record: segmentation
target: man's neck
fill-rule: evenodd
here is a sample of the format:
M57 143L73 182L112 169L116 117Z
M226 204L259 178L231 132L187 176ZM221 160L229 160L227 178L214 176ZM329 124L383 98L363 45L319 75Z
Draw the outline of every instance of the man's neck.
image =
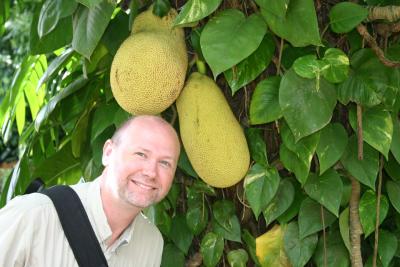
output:
M102 205L109 225L112 233L111 239L108 242L108 246L111 246L120 236L123 232L132 222L141 211L140 209L127 204L118 199L114 198L112 193L107 191L108 189L104 185L104 176L100 183L100 192L102 201Z

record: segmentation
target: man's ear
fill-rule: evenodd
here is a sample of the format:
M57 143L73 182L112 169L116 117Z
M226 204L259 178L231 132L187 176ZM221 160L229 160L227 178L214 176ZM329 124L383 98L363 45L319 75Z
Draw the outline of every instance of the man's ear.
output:
M111 139L108 139L104 144L103 148L102 159L102 164L103 166L107 166L109 162L111 153L112 153L113 147L114 145Z

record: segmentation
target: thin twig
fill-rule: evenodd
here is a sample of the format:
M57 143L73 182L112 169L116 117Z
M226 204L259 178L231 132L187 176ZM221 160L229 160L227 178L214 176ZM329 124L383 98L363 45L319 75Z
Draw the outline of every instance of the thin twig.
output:
M381 63L388 67L398 67L400 66L400 62L396 61L393 61L386 58L383 51L382 50L378 45L376 41L369 33L367 29L364 25L360 24L357 26L357 30L359 33L368 44L375 53L380 61L381 61Z

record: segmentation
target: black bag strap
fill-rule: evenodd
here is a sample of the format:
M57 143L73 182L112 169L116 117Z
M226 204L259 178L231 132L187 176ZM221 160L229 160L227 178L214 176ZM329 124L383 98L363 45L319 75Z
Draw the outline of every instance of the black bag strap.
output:
M80 267L108 267L108 265L97 238L91 225L82 203L78 195L71 187L62 185L57 185L39 192L48 196L52 201L55 207L65 234L77 262Z

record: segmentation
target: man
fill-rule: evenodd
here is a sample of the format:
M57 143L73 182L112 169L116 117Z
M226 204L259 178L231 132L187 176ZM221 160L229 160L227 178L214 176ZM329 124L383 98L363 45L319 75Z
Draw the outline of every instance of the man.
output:
M162 237L158 229L140 212L145 208L163 199L167 194L171 186L176 168L180 150L179 140L175 131L169 124L160 117L152 116L138 116L128 121L104 144L102 162L105 168L100 176L95 181L76 185L72 187L78 194L88 215L89 219L110 267L127 266L147 267L160 266L163 244ZM50 199L45 195L37 193L17 197L0 210L0 266L9 267L17 266L46 267L63 266L67 267L78 266L64 234L56 212Z

